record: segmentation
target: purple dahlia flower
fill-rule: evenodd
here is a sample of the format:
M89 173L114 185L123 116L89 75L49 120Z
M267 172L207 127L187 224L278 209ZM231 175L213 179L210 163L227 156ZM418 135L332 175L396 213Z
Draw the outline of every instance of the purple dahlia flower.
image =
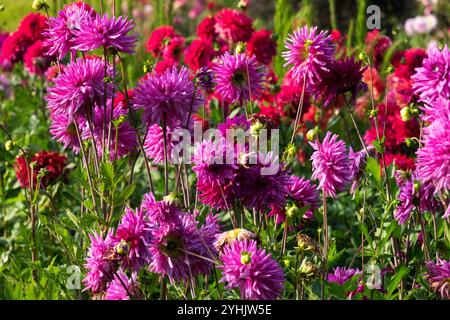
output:
M262 90L262 85L265 74L266 73L263 66L258 64L255 57L248 57L245 53L232 55L228 52L227 52L220 57L212 69L216 76L215 81L217 82L216 89L222 97L231 103L237 103L242 104L247 101L259 98Z
M74 3L69 5L65 6L63 10L59 11L57 17L50 17L48 27L43 34L44 38L44 47L48 48L47 56L55 56L61 61L69 51L73 50L74 42L76 37L75 32L81 28L81 24L86 20L89 20L97 14L85 3Z
M440 51L436 48L432 48L428 50L428 57L424 59L422 67L416 68L416 73L412 76L414 92L420 97L420 100L426 103L432 104L437 98L442 97L446 99L450 99L450 52L447 45Z
M133 280L128 278L122 271L118 271L114 278L111 282L106 291L104 298L104 300L129 300L135 296L137 289L137 284ZM129 296L132 295L132 297Z
M158 224L175 225L179 223L178 219L181 217L181 212L175 205L171 204L167 201L156 201L154 196L151 192L144 195L144 199L141 205L142 209L146 212L148 218L151 224Z
M331 42L331 38L326 31L317 32L317 27L312 27L310 30L306 25L290 35L286 41L286 50L282 55L286 61L286 65L292 65L292 75L297 81L302 82L305 77L307 84L317 84L321 78L320 73L323 72L329 72L329 66L334 60L334 48Z
M436 262L429 261L426 265L428 270L425 277L429 283L432 290L439 293L443 299L450 299L450 261L437 258Z
M89 235L91 241L86 262L84 266L88 272L83 280L85 287L84 291L90 289L95 294L103 292L107 288L107 284L113 279L115 270L114 263L111 258L113 248L112 247L112 237L113 233L111 229L104 239L102 236L96 233Z
M219 267L222 271L222 279L219 281L227 283L226 288L230 289L239 288L242 299L251 300L272 300L277 298L281 295L285 278L283 271L279 264L271 256L271 254L262 249L258 249L255 240L247 240L240 241L235 241L224 247L220 259L222 263Z
M148 245L149 245L151 238L151 229L142 209L137 209L134 211L127 207L120 223L117 228L116 235L112 239L112 244L115 248L116 253L123 257L122 264L123 268L129 268L133 271L138 271L145 265L149 263L150 258Z
M363 150L356 152L353 151L352 147L349 147L349 154L350 168L351 180L352 184L350 190L350 194L354 194L359 185L359 181L364 172L366 166L367 158L367 154L365 150Z
M70 117L65 114L55 114L51 116L51 123L49 131L54 139L59 142L63 144L64 148L71 148L76 153L78 153L80 149L80 146L75 126L75 121L78 121L78 126L81 131L84 124L84 119L77 120L75 119L70 119Z
M128 35L134 26L131 20L126 17L119 16L118 18L113 17L109 18L106 14L102 16L97 14L92 19L85 19L82 21L79 29L74 31L75 35L73 50L91 51L101 47L107 48L111 47L120 52L133 53L137 40L137 35Z
M147 79L141 82L134 91L133 104L133 108L138 109L143 109L142 120L149 125L158 124L163 124L165 118L167 126L175 127L180 124L186 124L190 115L194 114L203 102L203 98L195 88L194 83L190 80L189 71L183 66L179 72L175 66L161 74L154 73Z
M48 107L52 114L66 114L71 120L77 115L84 116L95 105L102 105L105 98L104 93L104 62L99 58L91 58L89 59L78 59L72 62L65 67L63 72L58 75L54 81L55 85L49 89L45 98L48 103ZM112 86L108 84L106 93L109 97L112 93ZM112 71L108 69L107 74L111 75Z
M344 190L350 181L351 177L351 172L350 163L345 143L337 138L339 137L328 132L322 142L317 141L310 144L315 151L311 157L313 170L312 178L319 180L319 188L323 190L326 196L336 197L336 193Z

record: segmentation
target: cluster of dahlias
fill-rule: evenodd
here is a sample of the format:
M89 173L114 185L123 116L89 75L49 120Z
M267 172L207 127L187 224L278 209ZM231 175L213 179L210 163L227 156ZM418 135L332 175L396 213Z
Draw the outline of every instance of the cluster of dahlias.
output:
M46 50L43 42L44 38L43 33L47 26L47 18L41 14L35 13L30 13L21 21L17 30L9 34L5 33L0 34L0 68L6 71L10 71L16 63L23 62L29 74L43 75L49 67L52 60L51 55L46 55Z
M114 69L105 57L91 56L85 54L102 47L105 52L112 51L114 56L122 52L129 53L133 52L137 36L128 34L133 28L133 23L126 18L110 18L106 15L101 16L84 3L75 3L66 6L58 12L58 16L49 20L48 26L44 33L44 45L49 55L54 55L58 58L57 74L52 80L54 85L47 90L46 100L51 120L50 132L55 140L63 144L65 148L70 148L77 154L83 146L83 141L91 141L99 157L106 157L108 152L110 160L119 158L133 151L137 145L135 132L128 122L126 116L128 112L127 107L128 96L124 99L113 99L116 88L111 79L115 78ZM63 59L70 53L70 62L66 65L62 64ZM77 57L78 52L82 53L82 57Z

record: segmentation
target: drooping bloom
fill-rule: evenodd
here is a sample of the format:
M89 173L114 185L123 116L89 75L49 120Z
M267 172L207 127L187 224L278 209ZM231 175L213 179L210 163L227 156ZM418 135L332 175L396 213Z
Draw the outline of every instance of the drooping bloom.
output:
M219 58L219 62L213 66L213 70L216 74L217 90L223 98L227 100L231 103L243 103L250 100L257 99L261 93L263 79L265 75L265 71L263 67L257 63L255 57L248 57L245 53L240 54L236 53L232 56L228 51Z
M121 271L118 271L114 278L109 285L105 293L104 300L130 300L131 298L135 298L134 296L136 293L138 285L133 279L129 279L126 274ZM132 297L129 297L131 293Z
M216 84L214 80L215 76L213 71L207 67L203 67L199 69L198 69L196 73L196 80L200 88L201 88L206 91L209 91L213 89Z
M133 53L136 45L137 37L136 35L128 35L135 25L126 17L119 16L118 18L113 17L109 18L106 14L102 16L97 15L92 19L84 19L81 23L80 29L73 31L75 35L73 49L83 51L91 51L101 47L107 48L111 47L120 52Z
M87 120L85 121L82 136L85 141L93 137L99 158L103 155L103 138L106 145L109 140L109 146L104 146L109 153L111 161L122 157L134 151L137 146L136 133L127 120L126 121L127 110L124 109L122 104L114 107L114 108L111 120L111 112L112 104L111 100L108 100L105 111L103 106L96 105L93 107L92 118L92 124L93 128L91 133ZM106 112L106 125L105 122L105 113Z
M80 30L82 22L92 18L96 13L86 4L81 2L79 3L75 3L65 6L63 10L59 11L57 17L50 17L48 24L48 27L43 34L45 38L44 45L48 50L47 55L56 56L58 60L63 59L66 54L73 49L76 30Z
M407 179L407 180L403 182L401 186L399 186L400 190L399 194L398 199L400 203L394 213L394 219L400 224L404 224L409 218L413 209L415 208L414 201L414 196L415 190L414 183L411 179Z
M425 277L429 283L432 290L439 293L443 299L450 299L450 261L445 260L438 257L436 262L431 261L427 262L427 267L428 271L425 276Z
M158 124L154 124L148 128L147 136L144 143L144 150L146 155L156 164L162 164L164 161L164 137L163 130ZM167 143L167 150L168 158L171 163L172 160L172 151L175 145L172 141L172 131L173 131L171 127L167 127L166 139Z
M55 80L55 85L47 90L48 92L45 98L48 103L48 107L53 114L66 114L70 119L77 115L85 115L88 110L91 110L94 104L99 105L103 105L104 93L104 61L98 58L90 59L79 59L67 65L64 70ZM112 87L108 83L106 95L111 95ZM113 73L108 69L107 75Z
M333 272L333 273L328 274L327 281L329 282L338 283L339 285L343 285L343 284L351 279L356 275L360 275L362 274L360 270L358 269L342 267L336 267Z
M281 294L285 278L283 271L277 262L263 249L258 249L256 241L247 239L242 241L235 241L224 247L223 252L220 259L222 263L219 267L222 271L222 279L219 281L226 283L226 288L230 289L239 288L240 294L242 299L251 300L272 300L278 298Z
M437 192L441 191L444 192L450 188L450 135L448 134L450 129L450 122L446 118L441 118L436 120L428 126L424 128L423 141L423 147L419 148L417 152L417 161L416 165L418 174L424 183L430 182L434 184Z
M108 284L114 277L115 268L114 263L111 259L112 248L111 244L112 240L112 230L110 230L104 239L100 234L96 233L89 235L91 241L85 266L86 270L88 271L83 281L86 290L90 289L94 294L102 292L106 290Z
M441 51L436 48L428 49L428 57L424 59L422 67L416 69L416 74L412 76L414 93L420 96L421 101L431 104L439 97L443 97L445 99L450 99L450 52L447 44Z
M220 38L227 43L235 43L240 41L247 42L251 37L253 30L252 23L252 19L244 14L236 10L226 8L219 11L214 17L215 25L214 23L215 30Z
M150 271L160 274L167 277L171 283L182 281L187 281L196 277L201 274L209 274L212 267L212 261L216 258L217 252L213 244L215 239L215 235L220 231L215 217L211 215L206 216L204 225L199 226L194 216L187 213L180 213L176 224L161 224L156 226L152 234L152 240L150 246L151 258Z
M65 167L68 163L67 157L56 152L46 151L41 151L26 159L22 156L17 157L14 166L17 178L20 183L22 188L30 188L30 177L31 175L34 189L36 185L38 174L40 177L40 185L45 187L53 183L63 175Z
M286 61L286 65L292 65L292 76L301 82L305 78L307 83L312 84L317 84L321 77L319 73L329 71L328 66L334 59L334 49L332 45L331 38L326 31L317 32L317 27L313 27L310 29L306 26L297 30L287 38L286 45L287 51L282 54Z
M319 184L318 188L323 189L325 197L326 196L336 197L336 193L344 190L349 182L351 177L350 166L347 150L345 144L337 135L328 132L322 142L317 141L310 144L315 151L311 157L313 170L312 178L318 180Z
M127 207L120 223L117 229L116 234L112 239L112 246L115 247L115 251L123 258L122 263L123 268L129 268L133 271L137 272L150 261L149 248L148 248L151 238L151 228L142 209L137 209L134 211Z
M198 107L202 102L202 98L199 92L195 88L193 82L190 80L188 68L182 67L179 71L174 67L159 75L154 73L147 79L141 82L135 90L133 100L133 108L138 109L143 109L142 120L149 125L156 124L163 124L165 120L167 126L177 126L178 123L186 124L188 117L196 112Z

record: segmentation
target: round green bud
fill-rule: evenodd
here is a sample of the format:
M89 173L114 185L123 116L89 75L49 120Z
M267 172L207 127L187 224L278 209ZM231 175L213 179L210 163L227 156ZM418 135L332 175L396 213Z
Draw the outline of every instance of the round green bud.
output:
M181 193L172 192L167 195L163 197L163 201L167 202L169 204L179 208L182 206L182 197Z
M370 111L370 115L369 116L370 118L374 118L377 117L378 111L377 109L374 109Z
M395 70L395 68L391 65L389 65L386 69L386 71L385 71L387 75L388 75L392 74Z
M129 243L122 239L118 244L116 244L115 248L115 252L121 256L125 256L129 251L130 247Z
M46 1L47 0L34 0L32 4L32 6L33 10L38 11L49 8L49 6Z
M242 42L238 42L238 44L236 46L235 50L236 54L241 54L246 52L246 44Z
M14 146L14 142L12 140L8 140L7 142L6 140L5 147L6 151L10 151L13 150Z
M241 263L246 265L250 263L251 261L251 253L247 252L248 251L243 251L241 254Z
M308 131L306 135L307 139L307 140L312 141L314 141L318 136L318 134L316 130L315 129L311 129L309 130Z
M406 122L411 120L412 116L410 109L407 105L406 107L403 107L400 111L400 113L402 121Z
M257 121L251 125L250 128L250 133L253 137L257 138L258 137L261 130L264 129L264 124L258 121Z
M294 218L299 215L300 209L294 204L292 204L286 208L286 216L289 218Z

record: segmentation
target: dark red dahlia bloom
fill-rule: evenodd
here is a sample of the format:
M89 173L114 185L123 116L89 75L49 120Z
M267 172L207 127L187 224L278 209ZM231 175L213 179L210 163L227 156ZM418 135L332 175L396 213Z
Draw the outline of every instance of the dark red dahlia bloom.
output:
M186 50L184 62L188 65L191 70L195 71L202 67L208 66L212 60L215 55L215 51L212 45L211 41L206 40L201 38L199 39L195 39Z
M255 55L258 62L266 65L270 64L272 60L276 53L276 42L273 40L271 31L263 29L253 33L250 40L247 44L247 48L249 56Z
M389 167L393 162L397 168L401 170L409 170L413 171L415 168L415 162L414 158L408 156L400 153L396 154L387 153L385 156L386 166Z
M215 20L214 16L207 16L198 24L197 29L197 36L200 38L207 40L214 40L217 38L217 34L215 30Z
M249 41L251 37L253 32L252 19L246 15L236 10L226 8L219 11L215 16L215 30L218 34L221 39L228 43L235 43L241 41L245 42Z
M56 181L60 177L61 177L68 162L67 157L56 152L46 151L42 151L35 154L30 158L26 160L24 156L17 157L14 165L17 178L23 188L30 188L30 176L32 172L33 184L33 189L37 182L37 176L40 174L41 170L45 170L40 180L40 185L45 187Z
M131 105L130 101L131 101L134 95L134 91L130 89L128 90L127 91L127 95L123 94L125 93L119 92L117 93L115 98L114 99L114 104L115 108L121 106L121 108L126 109ZM128 99L128 104L127 101L127 97Z
M21 22L18 29L18 32L23 34L29 41L31 43L37 40L42 40L43 36L42 34L45 30L47 26L47 18L41 14L35 13L29 13Z
M329 72L323 72L321 76L321 81L309 87L309 91L317 97L322 96L325 106L329 105L332 101L335 101L337 97L346 93L351 93L351 100L354 101L359 91L364 90L366 87L362 80L366 67L363 68L360 61L356 62L353 58L346 58L336 61L329 66Z
M27 69L31 73L40 75L44 74L48 67L50 66L51 58L46 55L46 50L43 46L43 41L39 40L32 45L28 48L24 56L24 63Z
M276 106L280 115L283 117L286 117L290 119L295 119L296 113L301 99L302 91L302 86L298 84L293 84L287 85L282 85L280 91L276 97ZM310 98L307 92L305 92L303 103L302 115L307 112L307 107L309 104Z
M147 43L147 50L152 53L156 57L162 54L163 48L169 45L171 40L176 37L180 37L175 31L172 26L160 26L154 30L151 34L149 39Z
M2 47L0 55L0 65L6 70L10 70L14 64L22 60L24 54L29 44L28 40L23 34L18 32L14 32L9 35L4 41Z

